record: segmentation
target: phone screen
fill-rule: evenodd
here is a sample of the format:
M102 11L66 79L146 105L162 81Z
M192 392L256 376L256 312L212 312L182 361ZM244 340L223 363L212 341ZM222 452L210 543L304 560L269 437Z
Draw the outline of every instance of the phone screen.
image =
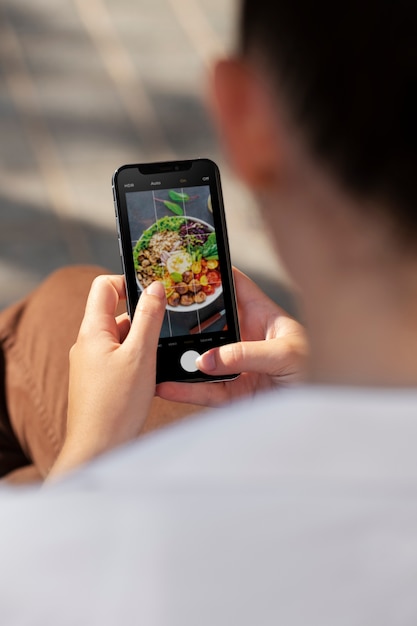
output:
M232 276L218 168L209 160L201 160L125 166L116 172L114 182L122 257L127 285L129 309L132 314L142 291L155 280L161 281L165 287L167 303L158 349L158 365L157 380L211 380L209 376L204 375L195 368L195 357L210 348L239 340L239 336Z

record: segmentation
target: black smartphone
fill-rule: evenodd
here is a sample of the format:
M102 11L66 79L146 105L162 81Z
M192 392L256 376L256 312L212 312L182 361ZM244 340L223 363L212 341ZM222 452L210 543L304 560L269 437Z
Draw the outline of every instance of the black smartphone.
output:
M132 317L142 291L154 280L160 280L165 286L167 302L157 353L157 382L170 381L198 382L220 380L198 370L195 364L197 356L211 348L238 341L240 337L219 170L213 161L206 159L124 165L113 175L113 187L120 251L126 281L128 313ZM232 379L234 375L220 378Z

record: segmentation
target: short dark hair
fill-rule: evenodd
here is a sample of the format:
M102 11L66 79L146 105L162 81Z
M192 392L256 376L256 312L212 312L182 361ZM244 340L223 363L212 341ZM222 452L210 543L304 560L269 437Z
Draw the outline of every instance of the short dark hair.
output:
M343 3L314 0L242 0L241 27L241 50L244 55L255 50L263 59L281 91L287 99L295 122L304 130L308 145L335 173L350 191L370 199L383 199L391 214L402 231L417 236L417 15L417 2L413 0L347 0Z

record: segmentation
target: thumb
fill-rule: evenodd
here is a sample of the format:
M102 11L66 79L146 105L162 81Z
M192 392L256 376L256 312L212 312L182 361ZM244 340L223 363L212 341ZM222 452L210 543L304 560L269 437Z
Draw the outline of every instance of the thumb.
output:
M274 376L279 376L287 374L294 363L294 353L289 343L282 339L234 343L210 350L199 357L196 362L198 368L208 374L217 375L231 374L241 372L252 372Z
M128 348L134 349L137 352L139 348L143 353L147 353L150 359L155 356L161 328L165 312L166 303L165 288L161 282L155 281L144 290L139 300L132 322L130 330L124 344Z

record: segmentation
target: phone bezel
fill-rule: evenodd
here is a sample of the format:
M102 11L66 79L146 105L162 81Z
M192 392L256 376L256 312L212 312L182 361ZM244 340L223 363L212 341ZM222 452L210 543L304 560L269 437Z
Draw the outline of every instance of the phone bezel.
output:
M240 340L240 335L233 277L219 168L211 159L193 159L149 163L127 164L119 167L113 175L113 190L120 251L126 281L127 301L129 316L133 315L139 299L131 245L130 231L126 197L127 190L124 185L134 185L134 187L129 186L129 191L144 191L152 189L151 183L156 175L162 180L161 189L178 186L179 177L187 176L185 187L190 186L206 185L210 187L213 221L218 244L223 286L223 291L228 330L222 334L227 335L227 340L217 341L217 333L206 333L203 341L208 341L209 336L213 338L211 345L207 345L206 349ZM218 381L235 378L237 374L218 377L210 376L199 371L191 373L183 371L178 365L179 355L184 348L185 343L191 344L189 336L175 336L177 350L173 349L173 341L161 337L158 347L157 383L166 380L186 382ZM175 364L174 373L170 375L169 366L165 364L167 354L172 355L172 360Z

